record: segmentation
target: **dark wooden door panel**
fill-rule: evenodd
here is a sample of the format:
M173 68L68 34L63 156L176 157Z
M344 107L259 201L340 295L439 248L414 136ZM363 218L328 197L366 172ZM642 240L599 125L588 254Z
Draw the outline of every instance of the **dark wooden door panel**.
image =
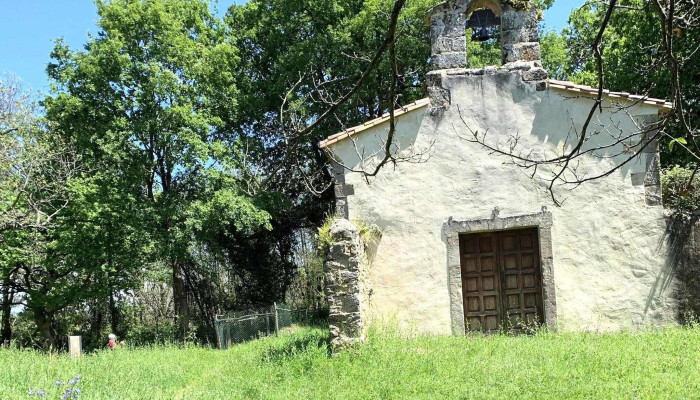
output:
M463 301L465 306L465 322L470 330L482 330L493 331L498 329L502 317L501 308L501 303L499 295L500 285L497 248L498 244L497 236L491 232L482 234L466 235L460 237L460 245L462 272Z
M538 234L536 228L460 235L460 247L465 324L468 330L493 332L503 327L518 331L523 329L526 324L543 323L542 294Z
M541 280L538 235L536 228L499 232L499 248L503 285L503 295L502 300L506 318L504 322L507 329L522 330L525 326L543 322Z

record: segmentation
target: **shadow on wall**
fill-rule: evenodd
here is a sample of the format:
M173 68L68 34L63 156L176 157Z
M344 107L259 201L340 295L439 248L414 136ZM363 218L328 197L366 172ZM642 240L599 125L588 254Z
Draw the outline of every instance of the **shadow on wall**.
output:
M668 246L668 250L666 274L662 274L657 280L647 302L647 310L656 294L668 288L675 277L678 283L675 291L675 297L678 302L678 322L685 323L696 321L700 315L700 222L700 215L689 216L681 213L676 213L668 219L667 229L665 237Z
M576 145L578 139L577 134L581 133L585 121L596 99L580 96L564 96L550 89L542 94L541 103L537 104L531 134L537 136L544 142L549 143L557 148L559 153L563 143L567 143L569 149ZM628 163L624 164L629 157L622 143L617 143L616 135L620 135L622 131L629 135L638 131L634 117L631 113L640 111L633 108L626 112L622 112L608 101L604 101L603 108L604 113L593 118L587 132L587 139L580 150L584 151L614 146L609 148L596 151L589 159L595 160L596 164L607 163L600 168L607 169L615 165L625 164L618 170L621 176L626 177L629 173L646 171L649 167L645 158L639 157ZM639 138L634 138L635 142L639 142Z
M395 132L395 136L391 144L391 153L402 162L419 162L413 159L422 158L422 154L429 158L429 151L431 147L429 138L419 138L419 135L425 114L428 108L424 108L421 110L417 110L410 114L400 116L396 121ZM384 123L375 136L370 148L374 150L369 164L373 169L385 156L385 149L388 135L390 131L388 123ZM361 151L366 151L366 144ZM421 142L420 139L425 139L425 142Z

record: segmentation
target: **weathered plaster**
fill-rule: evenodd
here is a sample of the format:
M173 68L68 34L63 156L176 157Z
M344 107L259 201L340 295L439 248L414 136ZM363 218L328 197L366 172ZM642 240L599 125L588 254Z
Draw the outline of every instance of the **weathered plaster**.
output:
M488 133L489 137L502 143L515 134L520 135L519 148L543 157L559 154L567 138L575 130L579 131L594 101L590 96L578 96L554 89L541 90L521 78L522 70L500 70L476 75L441 72L431 78L449 96L449 103L438 110L424 108L405 115L398 121L396 143L404 152L416 148L431 149L425 163L401 163L383 170L368 184L361 174L343 171L345 183L354 186L354 195L347 197L350 219L359 218L379 226L383 233L370 267L372 286L371 314L392 316L423 331L452 333L452 322L447 248L442 228L450 216L460 220L486 219L497 206L505 216L527 215L548 205L554 222L551 229L557 320L559 330L611 330L664 325L675 322L674 280L659 285L669 274L665 237L666 223L663 208L647 202L645 192L655 186L633 185L634 174L648 175L657 153L644 153L609 176L583 185L573 191L557 186L556 193L563 206L554 207L547 189L546 171L540 170L532 180L530 171L514 166L508 158L494 155L480 145L464 140L469 135L462 119L474 130ZM596 116L593 128L602 133L593 137L585 146L599 146L605 139L604 128L615 126L629 132L636 128L635 120L656 116L659 108L644 104L633 104L622 114L607 99L603 104L603 113ZM356 167L360 165L354 145L371 154L382 147L389 127L385 123L329 147L346 166ZM627 158L623 156L582 159L581 171L590 174L607 170ZM619 152L619 148L611 148L610 155Z
M444 225L444 232L447 249L447 253L450 305L451 327L453 334L465 334L465 325L462 290L461 267L459 248L459 235L465 233L472 233L488 231L499 231L522 228L537 227L539 235L545 325L554 332L557 328L556 319L557 315L556 306L556 291L555 287L551 230L552 226L552 214L544 208L538 213L505 217L500 217L500 210L496 208L492 213L492 218L458 221L450 217Z

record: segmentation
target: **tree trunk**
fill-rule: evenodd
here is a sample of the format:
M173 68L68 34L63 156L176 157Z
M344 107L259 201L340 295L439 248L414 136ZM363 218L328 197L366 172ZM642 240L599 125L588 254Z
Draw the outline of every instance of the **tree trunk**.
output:
M110 290L109 305L110 317L110 321L112 332L118 336L120 336L119 327L120 313L118 308L116 302L113 290Z
M95 315L94 320L94 324L92 330L98 339L99 341L104 331L104 313L102 307L98 305L96 305L93 307Z
M9 286L10 275L5 277L2 288L2 302L0 305L0 313L2 313L2 317L0 331L0 346L8 346L12 338L11 319L12 302L14 295Z
M182 339L186 336L189 320L189 311L187 301L187 295L185 282L180 263L174 260L173 265L173 295L175 318L175 323L179 334Z
M35 322L43 340L41 345L44 350L55 350L55 343L51 329L51 325L53 318L52 314L49 313L44 310L38 310L34 309L34 314Z

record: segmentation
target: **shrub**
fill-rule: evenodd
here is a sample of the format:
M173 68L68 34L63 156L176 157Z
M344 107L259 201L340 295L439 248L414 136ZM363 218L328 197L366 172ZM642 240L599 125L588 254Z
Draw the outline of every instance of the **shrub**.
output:
M675 211L682 212L692 212L700 208L700 173L695 173L693 169L676 166L672 168L662 171L661 178L663 198L665 206Z
M317 243L317 247L319 255L324 255L329 246L332 241L332 236L330 232L331 225L332 225L336 218L335 216L328 216L321 227L318 228Z

